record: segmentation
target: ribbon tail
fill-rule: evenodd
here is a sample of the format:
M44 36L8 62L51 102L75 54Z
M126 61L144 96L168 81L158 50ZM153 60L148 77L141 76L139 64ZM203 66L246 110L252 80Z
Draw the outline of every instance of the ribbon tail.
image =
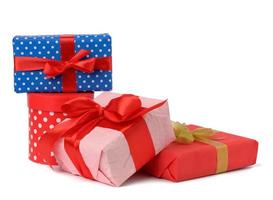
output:
M26 57L14 57L14 61L15 71L31 71L40 70L44 69L45 64L49 62L53 62L51 61L53 60L40 58Z
M93 117L99 114L100 110L102 109L100 105L94 101L89 98L85 97L77 97L79 98L75 98L68 101L62 105L61 109L64 113L68 113L68 117L71 118L83 116L81 118L85 119L85 115L86 115L88 119L88 112L89 112L93 113Z
M39 151L41 155L49 165L53 165L55 163L55 159L54 158L51 154L52 150L54 153L54 147L57 141L64 136L64 135L69 133L69 132L74 130L78 120L69 120L65 121L60 124L56 125L54 129L46 133L44 134L46 135L41 136L39 143L40 143L38 147L37 146L38 153Z
M96 58L95 70L112 70L112 57L103 57L101 58Z
M95 119L85 124L78 129L65 136L64 141L64 147L66 152L73 164L76 168L80 174L80 175L89 179L93 179L93 176L89 169L85 163L84 159L81 154L80 149L80 142L84 136L85 137L88 134L93 130L100 120L101 119Z
M228 148L226 144L210 139L206 138L196 138L196 141L210 145L214 146L216 150L216 161L217 159L216 173L219 173L226 172L228 168Z

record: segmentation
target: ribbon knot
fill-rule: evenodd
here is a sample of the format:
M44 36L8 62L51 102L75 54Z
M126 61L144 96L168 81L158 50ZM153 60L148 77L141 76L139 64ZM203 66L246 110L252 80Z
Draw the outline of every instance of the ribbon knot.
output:
M204 139L209 139L215 135L216 131L212 130L214 129L206 128L198 128L192 131L190 131L184 123L182 124L178 122L174 122L172 123L176 138L176 140L178 143L189 144L195 141L206 140Z
M70 60L64 61L48 60L45 64L43 72L46 74L47 78L51 78L59 75L62 74L69 69L73 69L81 71L88 73L91 73L94 69L95 62L95 58L90 58L85 60L81 60L88 55L89 55L90 51L82 49L74 55Z
M75 67L75 64L73 62L69 61L65 61L63 66L65 67L63 68L70 69L68 68L73 68L73 64Z

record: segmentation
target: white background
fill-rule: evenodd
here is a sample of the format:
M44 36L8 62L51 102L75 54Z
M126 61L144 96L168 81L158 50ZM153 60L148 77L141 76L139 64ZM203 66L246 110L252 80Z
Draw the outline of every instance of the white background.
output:
M272 93L273 81L273 31L272 27L273 17L273 1L253 0L206 1L158 0L154 1L144 0L131 1L127 0L99 0L55 1L21 0L15 1L9 0L0 2L0 149L0 199L107 199L138 199L142 198L167 199L238 199L259 198L264 194L272 197L271 186L273 175L272 141L273 137L272 107L273 97ZM257 165L247 169L179 183L160 180L141 174L134 176L122 187L116 188L63 173L57 173L44 166L37 165L28 161L28 118L25 94L14 94L13 89L13 67L12 40L13 35L80 33L102 33L109 32L113 37L114 92L131 93L151 97L168 98L173 119L188 123L192 123L246 136L258 140L260 144Z

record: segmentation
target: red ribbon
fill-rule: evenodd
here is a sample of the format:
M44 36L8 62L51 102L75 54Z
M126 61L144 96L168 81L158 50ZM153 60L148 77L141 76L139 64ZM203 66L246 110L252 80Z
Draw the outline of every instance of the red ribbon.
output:
M15 71L26 71L43 70L43 71L47 78L55 77L59 75L63 75L62 79L63 88L63 92L76 92L77 88L76 83L76 75L75 70L82 71L82 72L91 73L95 70L111 70L112 68L111 62L111 57L96 58L92 58L81 60L86 56L90 54L90 51L82 49L75 54L74 51L74 36L61 36L60 40L61 50L61 61L56 60L52 59L48 59L33 57L15 57L14 59Z
M39 147L39 152L42 152L46 157L47 162L51 165L53 159L50 155L50 150L53 149L55 144L59 139L64 138L64 147L70 159L81 175L88 178L93 179L92 175L85 163L80 153L79 146L81 139L88 134L97 126L106 127L119 130L124 134L129 146L135 165L136 169L138 169L144 165L147 160L153 157L155 153L153 143L149 132L143 117L146 113L163 105L165 101L148 108L141 107L141 100L137 96L126 94L111 100L107 106L103 107L91 99L82 97L71 100L64 104L62 107L63 112L67 113L69 119L59 124L51 131L41 137ZM134 124L140 124L140 127L134 127L134 134L127 135L126 130ZM139 146L139 142L141 142L141 147Z

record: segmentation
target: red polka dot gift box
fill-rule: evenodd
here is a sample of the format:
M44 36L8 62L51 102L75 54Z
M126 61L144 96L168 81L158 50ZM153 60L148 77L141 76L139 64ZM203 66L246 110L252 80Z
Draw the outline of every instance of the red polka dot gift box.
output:
M29 159L34 162L43 164L47 164L42 153L38 151L39 144L41 136L46 133L53 128L59 123L66 118L66 114L61 111L61 106L66 102L75 98L81 97L85 97L91 99L93 98L93 93L89 92L90 93L28 93L29 120ZM54 158L54 152L51 153L52 159L52 165L57 164Z
M109 34L90 34L88 35L55 35L33 36L15 36L13 40L14 64L14 88L17 93L32 93L41 92L48 93L53 92L58 93L63 92L69 92L104 91L108 91L112 89L112 61L111 38Z

